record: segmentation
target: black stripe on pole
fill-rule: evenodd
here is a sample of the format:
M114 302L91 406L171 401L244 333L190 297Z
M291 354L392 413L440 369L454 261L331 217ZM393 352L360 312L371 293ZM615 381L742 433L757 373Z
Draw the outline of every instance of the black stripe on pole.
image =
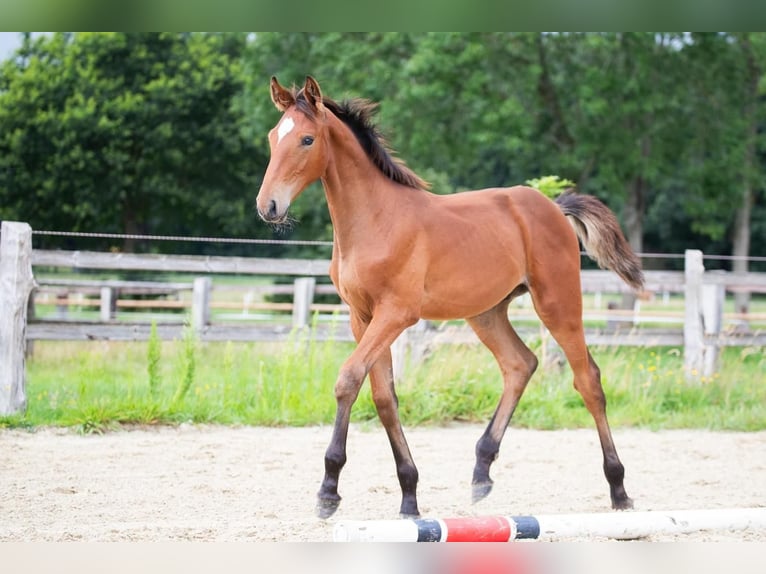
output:
M440 522L434 519L416 519L415 522L418 528L418 537L417 542L440 542L442 537L442 530Z
M515 539L537 539L540 534L540 526L538 520L533 516L512 516L511 519L516 525L516 532Z

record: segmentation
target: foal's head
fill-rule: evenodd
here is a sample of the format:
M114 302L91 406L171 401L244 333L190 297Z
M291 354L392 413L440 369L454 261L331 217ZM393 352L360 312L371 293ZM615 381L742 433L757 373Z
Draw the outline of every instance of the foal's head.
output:
M262 219L271 223L280 223L285 221L290 204L309 184L321 177L327 167L327 130L325 124L325 110L319 85L313 78L307 77L304 87L296 92L282 87L273 76L270 84L272 101L283 114L281 121L268 133L271 158L256 200L258 212Z
M283 88L273 76L270 83L272 101L283 114L281 120L269 133L271 157L257 200L258 213L266 222L281 223L285 221L290 204L310 183L322 177L327 167L331 151L330 124L333 117L345 124L373 166L367 175L372 176L377 172L396 184L422 190L428 189L429 185L402 162L388 146L373 121L376 104L364 99L352 99L338 103L329 98L323 98L318 83L308 76L303 88L290 90ZM339 176L348 177L348 172L342 172Z

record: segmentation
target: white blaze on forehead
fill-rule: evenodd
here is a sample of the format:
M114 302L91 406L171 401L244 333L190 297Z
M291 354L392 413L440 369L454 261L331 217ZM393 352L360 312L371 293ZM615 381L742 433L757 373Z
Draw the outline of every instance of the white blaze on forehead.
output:
M278 127L277 133L278 137L278 144L284 136L291 132L294 127L295 123L291 117L285 117L280 123Z

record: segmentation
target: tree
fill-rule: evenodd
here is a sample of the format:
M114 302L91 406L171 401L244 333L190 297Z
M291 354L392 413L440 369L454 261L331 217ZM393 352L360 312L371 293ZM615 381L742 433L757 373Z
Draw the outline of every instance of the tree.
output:
M635 250L643 251L644 219L648 207L677 167L676 152L678 148L682 103L679 95L683 87L683 71L677 47L681 35L669 33L621 33L617 34L582 34L552 35L546 38L551 60L556 62L558 82L556 86L568 121L569 132L576 145L575 156L580 165L580 172L575 178L581 191L593 193L606 199L614 209L621 209L627 237Z
M250 214L245 192L254 188L254 175L265 167L265 154L242 135L242 115L233 104L242 87L239 57L245 45L245 36L213 34L79 33L25 40L18 57L3 64L0 78L0 217L26 220L34 227L86 231L175 234L244 233ZM135 242L128 238L122 248L132 251Z
M405 67L400 90L394 102L397 134L403 156L414 167L436 182L435 191L442 192L519 183L541 174L537 122L539 105L536 93L536 84L539 73L533 35L513 33L491 34L446 34L432 33L418 39L413 56ZM554 169L545 169L545 173L555 173Z
M753 226L753 214L764 185L763 145L760 127L764 119L762 102L763 94L764 66L766 62L766 35L762 33L701 33L693 35L693 42L684 50L690 73L689 87L695 97L693 137L690 141L688 180L691 185L687 195L688 211L693 215L695 228L715 241L728 235L734 260L731 268L738 272L747 272ZM748 293L737 293L736 307L746 312L749 300Z
M267 134L280 117L269 99L268 78L276 74L284 84L302 83L307 74L315 75L330 98L365 97L380 103L378 123L398 153L439 192L516 184L550 174L574 181L580 191L602 197L620 215L634 249L678 252L692 245L708 252L744 255L766 242L763 194L763 100L766 33L418 33L78 34L26 35L17 54L0 68L0 217L29 220L35 228L172 234L271 235L271 229L256 221L253 201L268 159ZM330 239L332 231L319 184L315 186L291 210L301 223L281 238Z

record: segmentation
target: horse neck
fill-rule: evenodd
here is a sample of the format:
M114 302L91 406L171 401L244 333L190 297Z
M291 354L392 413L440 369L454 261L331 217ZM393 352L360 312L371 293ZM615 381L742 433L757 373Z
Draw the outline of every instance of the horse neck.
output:
M363 234L368 237L386 223L390 224L392 216L390 212L396 202L393 197L398 186L389 180L373 163L362 148L349 128L341 121L333 116L330 121L330 135L331 149L327 168L321 180L323 184L336 239L341 243L353 244L355 236Z

